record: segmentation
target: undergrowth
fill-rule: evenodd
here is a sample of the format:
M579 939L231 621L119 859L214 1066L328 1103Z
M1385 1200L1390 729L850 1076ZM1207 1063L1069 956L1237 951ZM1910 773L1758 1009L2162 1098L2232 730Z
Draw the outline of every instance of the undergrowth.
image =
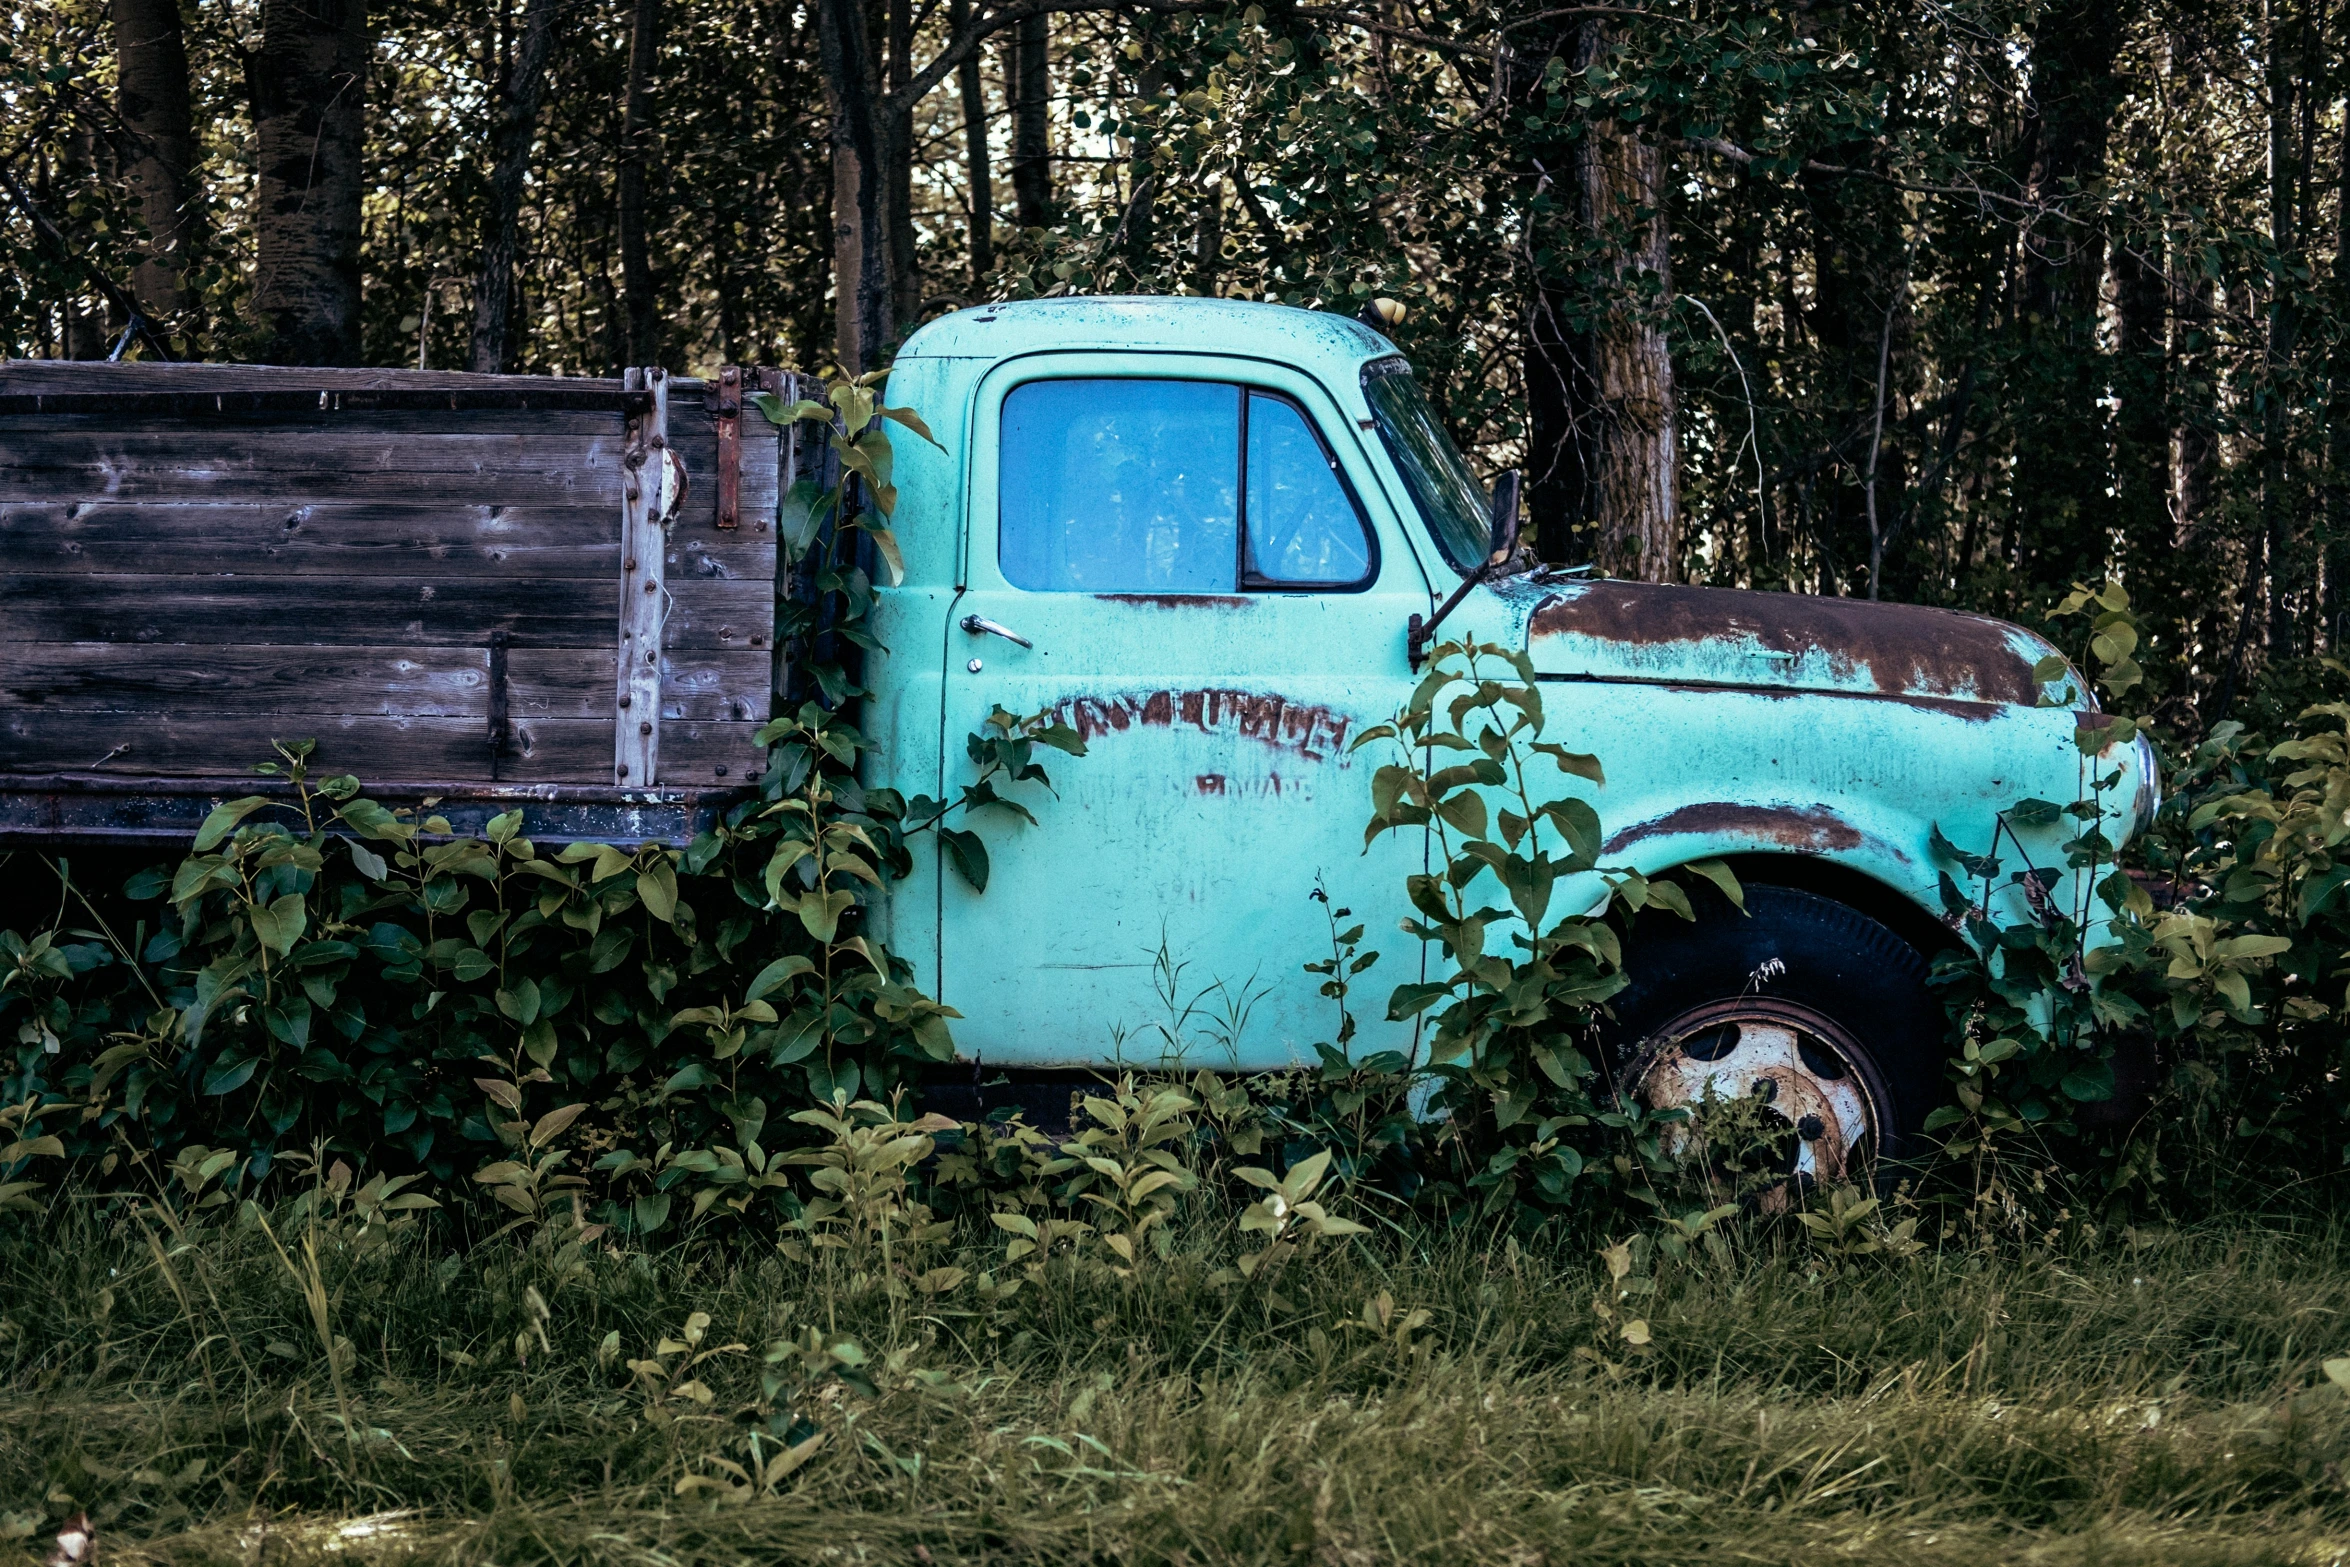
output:
M60 1203L46 1222L0 1229L0 1527L39 1552L67 1516L87 1509L106 1561L349 1560L484 1562L1793 1562L1854 1555L1904 1561L2326 1562L2350 1541L2342 1468L2350 1402L2325 1365L2350 1338L2350 1234L2333 1222L2080 1232L2057 1244L1873 1248L1874 1228L1743 1217L1678 1256L1642 1237L1598 1247L1489 1229L1399 1227L1322 1243L1309 1265L1235 1279L1268 1239L1214 1183L1168 1198L1135 1255L908 1208L910 1188L868 1179L811 1247L631 1249L556 1220L452 1249L411 1214L381 1211L329 1172L269 1213L250 1203L182 1213L170 1198ZM1133 1219L1105 1181L1102 1234Z

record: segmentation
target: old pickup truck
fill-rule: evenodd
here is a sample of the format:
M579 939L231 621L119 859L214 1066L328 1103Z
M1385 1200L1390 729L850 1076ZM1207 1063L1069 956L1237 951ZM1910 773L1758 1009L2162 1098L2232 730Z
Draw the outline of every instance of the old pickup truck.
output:
M1515 550L1514 480L1487 492L1384 335L1341 315L1209 299L1091 298L963 309L920 328L895 360L889 401L920 410L938 441L897 443L902 582L879 591L864 727L881 742L867 782L944 798L970 775L960 737L993 709L1060 714L1089 748L1027 797L1038 824L1002 828L984 893L924 858L871 926L961 1018L958 1050L991 1070L1179 1062L1250 1071L1310 1060L1335 1023L1304 962L1329 955L1328 907L1350 908L1387 950L1371 982L1416 978L1424 956L1392 932L1428 843L1396 832L1363 846L1374 754L1352 742L1405 703L1431 626L1525 650L1546 691L1551 737L1602 758L1606 862L1654 873L1706 857L1731 861L1747 904L1636 923L1610 1035L1624 1089L1661 1105L1715 1092L1765 1095L1802 1133L1801 1164L1818 1174L1904 1147L1940 1096L1943 1020L1924 981L1943 929L1932 834L1982 847L2018 798L2075 799L2087 766L2126 769L2114 837L2151 813L2156 783L2143 756L2080 757L2072 711L2043 704L2041 638L1987 618L1885 603L1589 579L1534 566ZM187 832L272 737L308 735L385 797L436 795L457 823L522 802L534 837L681 838L761 767L751 738L787 676L772 654L778 497L818 450L747 406L776 373L729 369L705 383L645 371L606 381L212 367L0 365L0 840L56 845ZM1412 1025L1369 1020L1357 1049L1413 1048Z

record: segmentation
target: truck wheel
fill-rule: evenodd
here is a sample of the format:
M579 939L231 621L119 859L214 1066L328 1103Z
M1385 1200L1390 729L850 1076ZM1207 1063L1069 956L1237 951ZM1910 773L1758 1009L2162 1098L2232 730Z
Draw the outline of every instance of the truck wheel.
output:
M1652 1109L1691 1107L1698 1122L1667 1134L1668 1151L1701 1154L1709 1163L1771 1187L1884 1179L1886 1168L1916 1153L1924 1119L1941 1097L1944 1013L1926 983L1928 965L1918 951L1877 921L1829 898L1783 886L1748 884L1744 916L1708 885L1693 890L1694 924L1657 909L1638 915L1624 946L1628 987L1613 1000L1614 1020L1603 1035L1617 1092ZM1701 1150L1709 1094L1717 1107L1759 1099L1759 1113L1745 1115L1735 1149L1717 1139Z

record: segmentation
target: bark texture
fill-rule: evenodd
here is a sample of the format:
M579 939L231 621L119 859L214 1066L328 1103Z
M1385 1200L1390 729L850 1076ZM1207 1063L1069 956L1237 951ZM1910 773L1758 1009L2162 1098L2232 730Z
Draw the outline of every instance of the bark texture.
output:
M840 367L853 375L873 367L895 338L895 321L878 52L871 47L864 0L816 0L821 60L831 121L836 351Z
M1011 170L1019 225L1025 229L1048 226L1052 216L1051 156L1049 134L1049 19L1039 14L1019 21L1014 32L1012 83L1014 137Z
M469 358L473 371L495 373L508 369L520 206L529 168L552 43L557 0L527 0L521 39L508 79L501 85L499 111L492 141L493 170L483 222L484 239L474 292L475 311Z
M650 257L647 207L649 170L653 155L651 85L659 47L661 0L633 0L631 41L622 115L622 158L619 172L618 219L623 298L627 317L627 363L635 367L656 364L662 359L662 327Z
M1680 529L1674 373L1658 310L1671 289L1662 151L1611 124L1594 124L1579 145L1576 158L1581 227L1598 250L1611 295L1590 333L1588 435L1590 471L1588 499L1597 523L1597 562L1611 576L1660 582L1676 580ZM1593 21L1579 30L1577 70L1585 69L1606 50L1607 29Z
M2134 7L2130 0L2058 0L2041 11L2034 28L2032 80L2025 139L2027 189L2047 215L2031 222L2024 235L2020 285L2021 336L2031 347L2013 376L2036 389L2045 408L2066 410L2018 434L2010 562L2033 562L2032 573L2101 580L2115 509L2104 484L2108 415L2101 402L2108 390L2098 328L2107 257L2104 225L2074 220L2084 192L2105 174L2112 122L2123 92L2113 64Z
M976 49L957 66L969 175L968 200L968 245L973 288L982 287L993 266L993 195L982 55ZM949 15L950 35L961 36L969 26L969 0L952 0Z
M363 132L369 41L364 0L262 0L262 46L244 59L257 150L255 308L268 339L264 352L275 363L312 365L355 365L361 358L359 307Z
M922 298L920 259L911 209L913 120L914 102L906 90L913 74L913 0L886 0L887 54L885 67L887 91L880 120L887 173L885 187L893 311L896 323L913 323L919 318Z
M147 250L132 275L133 293L140 305L166 322L187 314L193 298L186 281L195 233L194 143L188 61L177 0L112 0L111 13L117 67L117 106L122 128L122 172L148 233Z

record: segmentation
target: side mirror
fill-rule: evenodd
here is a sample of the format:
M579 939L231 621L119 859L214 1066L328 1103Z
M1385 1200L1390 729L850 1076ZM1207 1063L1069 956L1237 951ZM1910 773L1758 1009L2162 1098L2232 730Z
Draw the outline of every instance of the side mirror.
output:
M1491 506L1491 541L1487 564L1491 566L1502 565L1516 553L1521 535L1521 517L1520 504L1522 477L1518 470L1508 470L1497 479L1493 488Z
M1522 476L1518 470L1510 470L1497 477L1492 493L1489 553L1485 562L1467 576L1427 620L1413 613L1407 623L1407 658L1410 669L1417 671L1438 627L1474 586L1487 580L1517 553L1522 529L1520 506Z

